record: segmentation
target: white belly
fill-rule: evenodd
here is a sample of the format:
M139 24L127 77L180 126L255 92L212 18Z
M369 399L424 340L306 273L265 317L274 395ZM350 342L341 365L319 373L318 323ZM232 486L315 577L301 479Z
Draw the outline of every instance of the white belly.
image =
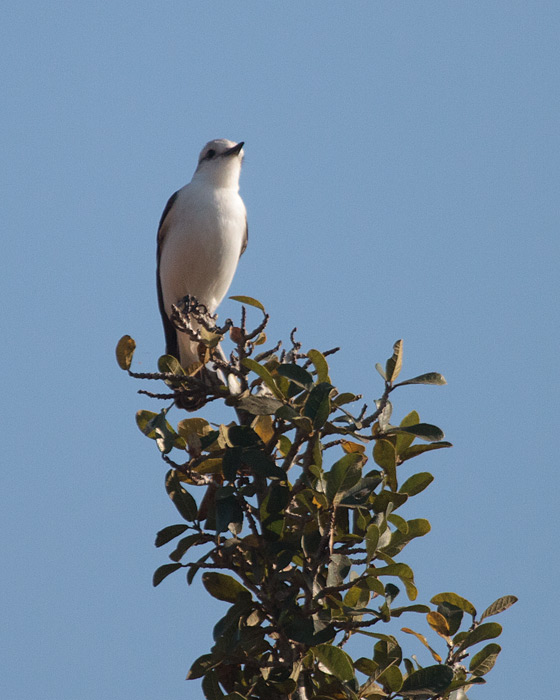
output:
M194 297L213 313L230 287L238 262L246 233L246 213L244 205L236 191L227 189L200 189L192 183L181 190L166 220L166 230L160 255L160 276L165 310L170 316L172 305L189 295ZM179 334L182 364L188 364L196 360L195 350L185 334Z

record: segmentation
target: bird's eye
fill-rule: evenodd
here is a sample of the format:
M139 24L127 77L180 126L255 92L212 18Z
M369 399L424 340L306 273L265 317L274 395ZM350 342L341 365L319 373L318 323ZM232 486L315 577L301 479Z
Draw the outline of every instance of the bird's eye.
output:
M216 154L216 151L213 149L209 149L206 154L206 158L208 159L212 159Z

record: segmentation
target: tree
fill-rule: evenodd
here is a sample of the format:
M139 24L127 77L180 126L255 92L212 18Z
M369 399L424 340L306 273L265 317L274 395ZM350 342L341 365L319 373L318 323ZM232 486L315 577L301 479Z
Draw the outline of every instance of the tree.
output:
M406 519L396 512L434 481L430 472L417 472L401 483L400 465L427 452L451 447L438 427L421 421L415 410L393 425L391 395L400 385L443 385L446 379L434 371L399 382L403 356L402 341L397 341L385 366L376 365L385 387L370 413L367 405L354 409L362 397L338 390L331 380L327 357L338 350L304 352L292 331L289 351L281 351L281 344L264 350L268 317L261 303L249 297L232 297L243 304L239 326L229 321L222 327L192 300L188 300L188 315L175 308L175 324L198 341L201 362L185 369L171 355L159 358L159 373L137 373L130 370L135 344L127 335L117 345L118 364L134 378L165 381L172 393L156 394L142 390L142 394L188 406L221 399L237 417L215 427L201 416L182 418L175 429L166 419L170 406L158 412L142 410L137 413L138 428L156 444L169 469L165 487L183 522L166 527L157 534L156 547L176 541L168 562L155 570L154 586L176 571L183 571L190 586L199 573L209 595L231 605L214 627L214 647L193 662L187 678L200 679L207 700L271 700L459 699L471 685L483 684L501 649L494 641L487 644L466 662L474 646L500 636L502 626L487 619L510 607L517 599L509 594L494 602L479 615L471 602L456 593L444 592L431 597L431 606L419 603L412 569L399 558L404 547L431 530L428 519ZM425 667L405 656L398 638L381 630L392 619L425 615L431 628L446 644L440 654L422 634L405 625L401 630L428 649L434 663ZM357 633L374 640L373 656L353 659L342 647ZM211 386L196 376L209 360L239 384L233 394L224 376ZM246 328L246 305L262 311L263 321L253 331ZM214 349L227 333L236 345L228 362ZM203 486L204 496L197 501L192 494Z

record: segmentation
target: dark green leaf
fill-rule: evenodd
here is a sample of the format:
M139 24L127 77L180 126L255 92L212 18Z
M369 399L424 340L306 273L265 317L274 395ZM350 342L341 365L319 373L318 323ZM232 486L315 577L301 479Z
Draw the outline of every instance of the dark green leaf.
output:
M225 450L222 460L222 469L224 477L227 481L234 481L237 476L238 471L241 469L243 449L241 446L234 446Z
M378 678L379 682L391 692L398 692L403 684L403 676L397 665L391 665Z
M159 585L166 577L183 566L179 563L173 563L171 564L166 564L161 566L154 572L153 579L153 586L155 587Z
M158 368L159 372L164 373L168 373L180 375L185 375L185 372L178 360L174 356L170 355L164 355L159 358L158 363Z
M358 453L349 453L344 456L334 464L326 475L327 483L326 493L328 500L332 503L337 495L343 493L348 490L358 482L361 476L361 470L356 465L361 464L363 460L362 456Z
M272 458L261 450L254 449L244 452L242 459L243 463L251 469L255 474L269 478L278 479L282 481L286 481L286 473L282 468L278 467Z
M217 572L205 572L202 577L202 582L207 591L216 599L232 603L235 603L240 595L243 594L250 596L249 591L244 586L231 576Z
M449 635L455 635L459 629L464 615L464 611L458 607L448 602L440 602L437 607L437 612L444 617L447 622L447 624Z
M354 671L352 661L349 655L341 649L335 646L328 644L321 644L312 648L312 652L314 656L328 671L332 675L343 681L351 681L354 677Z
M238 535L241 531L243 520L243 511L240 505L234 495L227 495L220 498L217 492L216 499L216 521L215 528L217 533L224 532L228 529Z
M391 617L395 618L399 617L404 613L413 612L426 614L431 610L428 606L420 604L413 604L415 605L404 606L391 609Z
M370 524L367 529L365 538L368 563L374 557L377 547L379 541L380 533L378 526L375 524Z
M404 427L394 427L387 431L388 434L408 433L427 441L432 442L443 440L445 434L436 426L425 423L420 423L416 425Z
M351 560L346 555L338 554L332 554L328 567L327 582L327 586L337 586L342 584L349 573L352 565Z
M229 299L257 308L266 314L265 309L261 302L249 296L239 295L234 296L230 296Z
M422 694L426 695L438 695L447 688L453 679L453 671L449 666L438 664L419 669L407 677L404 681L400 691L403 696L412 697L417 697Z
M206 700L222 700L225 696L220 687L217 674L215 670L206 673L202 681L202 689Z
M313 378L311 374L295 363L291 363L289 364L280 364L277 369L277 373L282 376L285 377L297 385L305 389L309 389L313 384Z
M488 673L492 669L501 650L501 647L495 643L490 643L472 657L469 667L469 671L476 676L482 676Z
M373 506L376 513L385 513L390 502L391 503L394 511L408 500L408 495L403 493L398 493L385 490L375 496L373 502Z
M507 609L517 602L518 598L513 595L508 595L501 597L495 601L484 611L482 615L481 620L493 615L499 614Z
M116 356L119 367L126 371L130 368L136 346L134 339L128 335L124 335L119 341L116 348Z
M264 415L272 415L282 406L282 402L278 399L271 396L261 395L249 395L240 399L237 405L240 409L244 410L255 416Z
M167 493L180 514L185 520L193 522L197 519L198 509L196 502L192 496L183 488L175 470L171 470L167 473L165 485Z
M217 659L211 654L204 654L194 661L187 675L186 679L191 680L199 678L205 675L210 670L221 663L221 659Z
M281 400L284 398L282 393L267 368L250 358L243 358L241 364L258 375L262 379L264 383L270 390L276 398Z
M407 433L400 433L396 435L396 444L395 446L397 454L400 455L413 443L415 436ZM420 418L417 411L413 410L404 417L399 424L399 427L408 427L420 423ZM383 428L386 430L387 426Z
M367 477L359 479L357 483L349 489L344 491L344 494L340 500L339 505L351 508L355 508L366 504L369 500L376 487L381 483L381 479L377 477Z
M435 595L430 602L436 605L444 602L449 603L469 614L474 618L476 615L476 609L468 600L452 592L446 592Z
M419 444L410 446L402 452L399 455L402 462L417 456L426 452L444 448L453 447L452 443L445 441L441 441L428 444Z
M446 380L441 374L433 372L429 372L418 376L401 382L399 382L399 386L414 384L444 385L447 384Z
M376 463L383 468L387 476L389 488L395 492L397 489L396 462L396 454L394 445L388 440L378 439L375 443L373 451L373 456Z
M228 434L228 438L233 446L251 447L263 443L257 433L249 426L233 425L229 427Z
M178 524L166 527L157 533L155 544L156 547L160 547L180 535L188 529L188 526L183 524Z
M498 623L492 622L490 623L485 623L481 624L473 630L467 633L461 643L460 648L464 649L482 641L498 637L502 631L502 627Z
M333 389L332 385L327 382L323 382L316 385L311 391L308 396L304 406L304 416L310 418L315 429L321 428L326 421L330 413L330 395Z
M413 475L406 480L399 490L400 493L408 494L410 496L416 495L428 487L434 479L431 473L422 472Z
M169 558L173 561L178 562L187 551L192 546L200 541L201 537L200 533L196 533L183 538L178 542L175 550L169 554Z

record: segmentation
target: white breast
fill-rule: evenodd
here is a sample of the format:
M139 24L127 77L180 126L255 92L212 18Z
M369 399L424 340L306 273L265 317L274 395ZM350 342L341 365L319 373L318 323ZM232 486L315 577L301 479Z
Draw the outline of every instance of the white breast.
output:
M192 182L181 190L169 213L160 258L160 274L165 310L170 313L171 305L188 295L194 296L213 313L228 291L236 269L245 237L246 225L246 209L237 191L223 188L217 189Z

